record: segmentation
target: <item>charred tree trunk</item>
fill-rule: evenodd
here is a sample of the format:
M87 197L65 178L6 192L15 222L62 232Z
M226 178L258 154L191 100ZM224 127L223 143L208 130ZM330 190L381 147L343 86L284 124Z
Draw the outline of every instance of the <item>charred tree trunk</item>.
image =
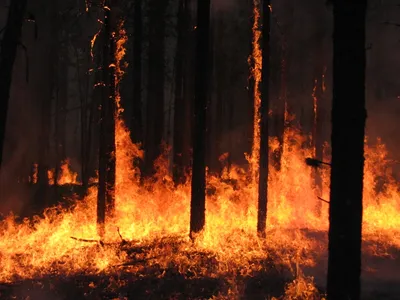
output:
M175 184L177 185L185 183L187 169L189 165L188 155L190 150L190 141L187 135L187 128L190 127L190 117L188 113L188 107L190 107L191 98L185 97L185 88L187 85L187 78L185 78L185 67L188 62L187 49L189 29L189 13L190 15L189 4L190 0L180 0L178 11L178 20L177 29L178 33L176 54L175 77L175 93L174 114L173 155L174 163L173 176Z
M262 0L262 7L263 22L262 31L262 63L261 86L260 126L260 146L259 175L258 198L258 211L257 232L261 237L265 237L266 233L267 204L268 202L268 182L269 148L268 144L269 132L268 128L269 108L269 76L270 36L270 0Z
M103 59L102 63L104 90L101 100L100 135L99 148L99 182L97 204L97 223L99 227L99 233L102 238L104 234L104 226L106 215L112 216L115 203L115 162L115 114L116 110L115 97L115 76L114 78L115 43L112 30L113 26L112 22L110 1L106 1L105 6L108 6L110 9L105 9L103 40Z
M142 0L135 0L134 7L134 26L133 49L133 64L134 68L133 73L134 80L133 93L133 103L131 119L131 138L134 143L143 143L142 104L142 30L142 24L143 20L142 15Z
M165 17L166 9L168 5L168 1L150 0L149 5L149 55L148 86L146 112L146 135L144 147L145 149L144 176L149 177L155 174L154 164L155 160L161 155L161 146L163 138L164 124L164 76L165 38Z
M27 1L25 0L15 0L10 2L10 4L6 26L1 42L0 63L0 141L0 168L2 163L2 155L4 144L8 107L14 63L16 58L17 48L20 41L24 17Z
M317 11L316 26L317 30L315 38L316 47L315 48L315 59L316 57L314 72L313 106L312 114L313 118L312 122L313 126L312 133L312 147L314 150L314 156L319 160L324 160L324 143L328 138L324 135L326 127L327 117L325 112L327 105L325 95L325 66L326 62L325 47L325 41L326 31L324 26L322 26L324 19L324 11ZM322 198L323 181L320 168L313 168L314 186L317 196ZM319 216L321 213L322 205L322 201L317 201L316 212Z
M205 161L206 155L206 116L208 97L209 58L210 14L210 0L197 0L197 29L196 70L195 93L194 120L192 143L193 147L193 170L191 192L190 234L192 238L204 228L205 222L205 199L206 177Z
M328 299L360 299L361 247L362 225L362 211L364 152L364 141L366 117L365 96L365 74L366 62L365 39L365 29L367 1L350 2L345 0L334 0L333 4L334 22L333 45L334 50L333 69L332 137L331 185L329 219L330 223L329 232L329 252L327 285Z
M58 53L58 6L57 1L54 1L44 9L39 20L43 25L43 29L41 33L42 43L38 43L39 47L43 47L38 55L40 60L44 65L43 78L38 86L42 88L38 91L41 98L41 125L39 152L38 177L38 186L37 197L38 203L44 203L46 207L50 202L49 187L49 180L48 175L50 160L50 133L52 121L51 120L52 105L54 105L55 91L57 80L57 71L55 61L57 61Z

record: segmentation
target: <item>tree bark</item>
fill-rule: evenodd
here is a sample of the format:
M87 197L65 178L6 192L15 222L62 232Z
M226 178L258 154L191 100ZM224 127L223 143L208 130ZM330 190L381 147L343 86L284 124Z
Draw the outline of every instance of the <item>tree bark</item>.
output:
M1 41L0 64L0 142L0 168L2 163L5 134L8 108L13 70L13 68L17 53L17 48L20 41L25 11L26 10L27 0L12 0L10 4L5 30Z
M150 177L155 174L154 163L161 153L161 146L163 138L164 124L164 75L165 41L165 29L166 25L165 18L166 9L168 5L168 1L151 0L149 3L149 48L148 61L149 61L147 101L146 110L146 134L144 148L145 146L145 159L143 172L145 177Z
M191 119L188 113L188 107L190 107L192 99L185 97L185 91L187 84L187 78L185 78L185 67L188 62L188 38L190 29L189 26L189 13L190 15L189 4L190 0L180 0L178 11L178 20L177 29L178 33L176 54L175 77L175 94L174 115L173 154L174 164L173 173L174 183L177 185L185 183L185 175L190 162L189 163L188 155L190 151L190 141L187 135L187 128L191 126Z
M101 101L100 133L99 152L99 182L97 204L97 222L100 236L104 237L104 226L106 215L112 216L115 203L115 162L115 114L116 110L115 97L115 79L114 75L115 67L115 43L113 35L113 27L111 15L111 1L106 1L104 5L110 8L105 10L103 39L103 61L102 63L104 90Z
M133 64L134 68L133 73L134 80L133 93L133 103L131 121L131 138L134 143L143 143L142 104L142 37L142 26L143 19L142 16L142 0L135 0L134 5L134 26L133 49Z
M352 2L344 0L333 0L334 26L333 41L334 45L333 76L332 131L332 158L330 202L329 219L330 223L329 232L329 252L327 285L328 299L360 299L361 248L362 226L362 215L363 207L362 202L363 186L364 150L364 141L366 117L365 98L365 72L366 62L365 39L365 29L367 0Z
M269 114L269 77L270 37L270 0L262 0L262 14L263 18L262 35L262 63L261 86L260 126L260 146L259 175L258 198L258 212L257 231L260 237L265 237L266 233L267 204L268 202L268 176L269 154L268 138L269 138L268 122Z
M210 16L210 0L198 0L197 5L197 24L196 69L195 92L194 119L192 143L193 147L193 161L191 195L190 235L193 239L194 234L198 233L204 228L205 222L205 198L206 176L205 164L206 152L206 117L208 97L209 58Z

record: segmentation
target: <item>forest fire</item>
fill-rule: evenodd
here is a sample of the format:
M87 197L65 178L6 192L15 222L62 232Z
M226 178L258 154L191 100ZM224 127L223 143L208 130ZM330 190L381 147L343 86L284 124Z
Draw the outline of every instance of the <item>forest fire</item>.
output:
M334 172L350 170L356 174L357 165L343 167L346 158L337 149L354 137L333 127L331 143L321 134L327 70L322 59L314 71L312 92L308 91L306 109L311 116L297 115L292 111L287 80L290 60L286 36L278 45L282 53L276 62L271 61L273 36L269 27L273 17L270 1L251 0L251 49L246 68L250 67L249 85L251 120L243 118L251 127L251 146L239 153L244 164L231 160L235 144L229 136L229 151L222 146L209 154L207 147L219 138L224 139L224 129L209 125L228 114L228 129L234 132L232 104L218 93L232 83L222 79L216 93L219 102L212 108L208 99L209 58L205 50L210 49L210 1L198 1L197 24L190 24L190 1L177 0L178 19L176 64L173 68L176 74L174 107L168 121L163 119L168 104L156 97L164 97L165 81L159 70L170 50L163 52L166 23L156 23L160 15L167 15L168 5L149 0L148 32L142 33L142 1L126 7L116 2L105 0L96 5L89 1L82 2L81 12L89 13L97 8L96 25L102 25L83 49L75 49L78 81L84 72L86 83L79 82L70 90L79 92L80 107L59 103L58 87L47 96L55 95L55 141L44 147L27 182L17 182L28 189L35 209L28 217L21 217L12 212L0 219L0 297L31 299L32 290L28 284L51 294L38 294L41 299L53 299L57 292L67 299L288 299L333 299L332 286L339 285L347 295L357 294L357 288L352 289L331 279L325 287L325 280L332 264L332 247L338 249L336 258L357 244L342 248L346 241L340 229L355 231L362 222L363 277L376 273L382 260L394 265L399 261L400 237L400 187L388 149L382 139L370 140L360 129L358 150L348 149L353 158L366 158L357 174L364 183L360 191L342 199L332 191L355 192L342 183L341 189L331 187L340 181ZM71 165L77 158L66 155L67 141L62 115L79 110L80 128L69 137L73 145L80 139L80 153L81 172L77 172ZM132 32L136 42L132 44L134 93L131 116L124 115L123 77L128 67L128 37ZM355 216L360 201L363 219L356 224L343 220L347 226L338 227L337 208L349 207L348 216ZM365 108L364 95L343 116L353 122L354 111L360 114L360 126ZM148 37L148 67L142 69L142 36ZM142 73L148 72L147 103L142 108ZM196 54L192 58L187 52L193 29L197 39ZM50 144L54 147L54 157L63 157L54 169L49 169ZM124 29L128 21L124 9L134 11L134 30ZM51 139L50 123L43 120L41 138ZM219 168L211 165L212 155L217 153ZM168 129L160 128L174 123L172 138ZM220 133L208 136L209 126ZM352 255L356 272L358 252ZM47 107L42 119L53 115ZM193 81L185 77L191 72L195 69ZM339 100L333 92L337 115ZM79 97L65 89L66 97ZM280 104L273 102L272 88ZM79 71L84 58L86 71ZM166 135L173 144L172 148L164 139ZM179 125L192 127L184 131ZM74 288L66 292L71 281ZM66 82L74 77L66 74Z
M307 138L294 128L286 131L282 168L280 172L270 174L270 198L269 207L270 215L266 242L259 240L255 232L257 213L254 186L246 181L245 170L235 167L226 176L235 181L235 186L230 185L215 177L208 177L208 187L215 189L215 193L207 198L207 212L206 227L202 236L192 245L186 236L188 231L190 203L188 184L176 189L170 181L160 180L152 185L150 191L140 186L131 162L141 152L129 139L129 131L118 121L116 130L117 160L116 204L115 219L107 224L107 236L101 247L97 242L96 221L96 188L92 187L88 196L68 211L57 208L48 209L43 217L18 223L12 215L1 223L0 253L3 268L0 272L1 281L10 282L21 279L39 277L48 273L61 274L112 272L131 260L127 251L121 251L121 238L133 247L160 241L159 248L152 249L140 259L147 261L141 267L157 264L166 267L171 264L175 264L183 275L190 271L197 276L231 276L232 270L239 269L242 276L251 275L263 266L253 262L273 259L275 264L281 264L289 269L314 266L320 258L326 254L327 206L319 218L314 213L316 199L312 186L311 169L303 163L305 158L312 154L313 149L301 149L302 142ZM391 246L400 247L400 237L398 185L390 175L390 166L384 144L380 142L374 147L366 146L364 232L364 241L373 241L374 245L364 251L372 251L374 255L385 255ZM385 181L385 189L378 193L375 189L377 178L382 176ZM203 267L202 257L195 255L202 251L214 260ZM328 169L324 171L324 187L327 188ZM141 266L132 264L132 272L138 272ZM312 238L312 233L320 232L321 239Z

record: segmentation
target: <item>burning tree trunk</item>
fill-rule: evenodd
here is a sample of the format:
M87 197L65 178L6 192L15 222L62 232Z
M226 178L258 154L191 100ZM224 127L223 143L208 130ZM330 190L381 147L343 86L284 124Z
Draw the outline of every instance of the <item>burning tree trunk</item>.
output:
M200 232L204 228L205 222L205 198L206 176L205 162L206 154L206 116L208 97L209 56L210 4L210 0L198 0L197 5L197 29L196 70L195 93L194 120L192 143L193 147L193 161L191 195L190 235L193 239L193 234Z
M151 0L149 4L149 57L148 86L146 112L146 136L144 146L145 150L144 175L148 177L154 175L154 163L161 153L161 146L163 137L164 125L164 69L165 45L164 41L165 37L165 29L166 25L165 18L166 9L168 5L168 1Z
M330 203L329 218L330 223L329 232L329 250L327 287L328 299L360 299L361 248L362 220L363 171L364 163L364 142L366 115L365 100L365 68L366 64L365 41L365 24L367 1L350 2L345 0L333 0L334 10L334 29L333 38L334 46L333 79L332 130L332 159Z
M267 212L268 192L268 174L269 152L268 141L269 135L268 131L269 105L269 77L270 35L270 0L263 0L262 5L263 22L262 31L262 63L261 86L260 125L260 138L259 171L258 200L258 210L257 231L260 236L265 237Z
M7 120L8 104L9 100L13 69L17 51L17 48L20 41L24 17L27 1L25 0L12 0L10 4L6 26L1 42L0 63L0 141L0 168L2 163L2 155L4 143L6 124Z
M178 11L178 22L177 26L178 36L176 53L175 88L174 121L173 148L174 170L173 175L175 184L177 185L185 182L186 169L189 165L190 139L189 139L187 130L190 126L191 120L188 108L191 106L191 98L186 98L185 91L187 87L187 79L185 75L185 67L188 62L187 56L188 50L187 43L188 45L189 23L189 13L190 15L189 4L190 0L180 0Z
M134 143L143 143L142 112L142 24L143 20L142 15L142 0L135 0L134 5L134 22L133 55L133 61L134 71L133 69L134 84L133 89L134 89L132 113L131 118L131 138Z
M115 53L115 43L112 30L113 26L112 22L111 13L112 8L110 1L105 1L104 10L105 8L103 40L103 59L102 64L104 89L101 100L100 134L99 149L99 182L97 204L97 222L99 226L99 232L100 236L104 236L104 225L106 214L112 215L114 207L115 195L115 141L115 112L116 114L114 73L115 65L114 59Z

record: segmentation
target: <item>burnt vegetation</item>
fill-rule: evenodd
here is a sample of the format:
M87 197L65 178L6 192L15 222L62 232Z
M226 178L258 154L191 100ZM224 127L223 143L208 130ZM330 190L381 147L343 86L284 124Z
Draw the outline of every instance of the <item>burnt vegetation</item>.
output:
M0 220L0 261L5 267L0 273L0 299L396 299L400 279L391 273L400 261L400 230L396 217L400 211L398 175L398 133L394 129L400 111L398 77L392 66L400 66L386 46L397 39L400 9L396 4L377 0L352 2L341 0L307 2L258 0L11 0L0 2Z

